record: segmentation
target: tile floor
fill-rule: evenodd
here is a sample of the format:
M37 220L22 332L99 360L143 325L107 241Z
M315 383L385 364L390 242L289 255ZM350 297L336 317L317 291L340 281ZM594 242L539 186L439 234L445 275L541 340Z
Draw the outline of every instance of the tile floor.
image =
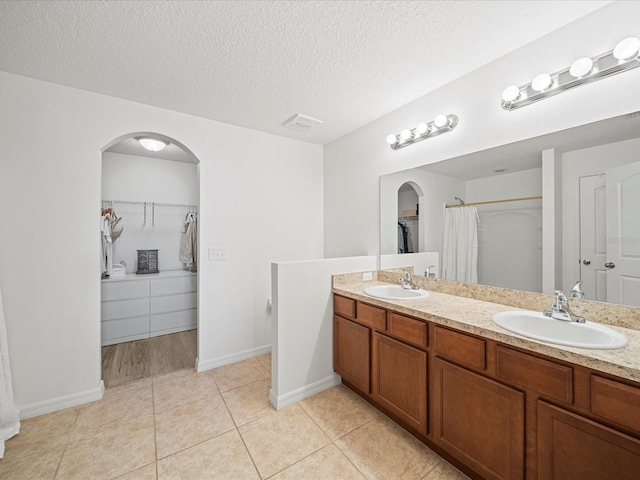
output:
M269 405L270 373L270 354L198 374L190 369L141 380L106 390L103 400L22 421L22 433L6 442L5 460L0 460L0 479L170 479L189 480L223 479L322 480L377 479L460 480L466 477L347 388L338 386L277 412Z

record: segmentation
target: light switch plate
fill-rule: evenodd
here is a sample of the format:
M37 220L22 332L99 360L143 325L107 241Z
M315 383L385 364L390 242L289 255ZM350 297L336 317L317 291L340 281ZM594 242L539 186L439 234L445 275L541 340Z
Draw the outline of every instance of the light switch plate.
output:
M227 252L226 248L218 248L210 247L208 250L208 257L209 261L216 261L227 260Z

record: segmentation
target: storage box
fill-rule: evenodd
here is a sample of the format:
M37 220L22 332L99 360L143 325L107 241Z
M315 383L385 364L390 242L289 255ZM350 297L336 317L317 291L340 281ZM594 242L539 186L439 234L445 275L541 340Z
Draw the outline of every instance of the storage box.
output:
M153 250L137 250L137 269L136 274L142 274L159 273L158 266L158 250L157 249Z

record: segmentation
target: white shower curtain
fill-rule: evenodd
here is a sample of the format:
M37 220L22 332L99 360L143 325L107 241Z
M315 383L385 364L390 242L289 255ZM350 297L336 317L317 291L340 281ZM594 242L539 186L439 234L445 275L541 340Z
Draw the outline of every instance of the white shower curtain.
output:
M477 283L478 245L478 235L477 231L478 217L477 209L471 205L467 207L459 207L445 208L441 278L472 283Z
M0 458L4 458L5 441L19 433L20 428L19 413L18 409L14 405L13 390L12 386L7 337L1 288L0 291Z

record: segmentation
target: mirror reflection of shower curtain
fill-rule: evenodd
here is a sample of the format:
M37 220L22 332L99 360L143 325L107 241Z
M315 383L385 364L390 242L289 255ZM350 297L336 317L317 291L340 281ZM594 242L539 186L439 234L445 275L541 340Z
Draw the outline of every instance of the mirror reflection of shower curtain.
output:
M477 209L472 206L445 208L444 227L442 255L441 278L472 283L477 283L478 248L478 234L477 227L479 219Z

